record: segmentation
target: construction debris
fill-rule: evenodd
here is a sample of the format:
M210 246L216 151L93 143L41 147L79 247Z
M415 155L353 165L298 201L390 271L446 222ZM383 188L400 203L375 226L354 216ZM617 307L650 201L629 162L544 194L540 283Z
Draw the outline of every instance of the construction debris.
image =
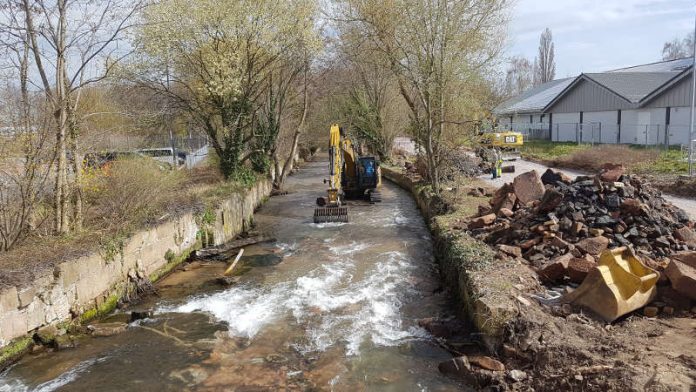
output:
M665 272L672 284L674 290L696 301L696 253L690 252L675 255L671 260L665 271Z
M597 274L599 256L608 249L627 248L650 271L665 271L676 293L696 300L696 251L696 232L687 214L662 198L660 193L636 177L626 174L622 165L608 165L596 176L579 176L574 181L564 174L550 169L541 175L535 171L520 174L510 183L504 185L493 194L488 205L479 207L479 214L458 227L466 227L471 235L498 249L499 258L523 258L537 271L542 281L552 284L566 282L583 283L589 275ZM656 294L651 290L647 297L651 298Z
M696 235L686 213L663 199L660 194L636 178L623 174L617 177L617 167L613 168L596 177L581 176L572 182L564 175L550 169L540 177L536 171L527 172L516 177L512 184L505 184L491 198L489 207L484 208L480 216L472 219L468 226L472 235L492 245L502 244L519 247L524 250L523 257L539 270L543 269L556 258L569 253L578 259L590 254L594 260L603 250L624 246L634 246L638 255L653 258L663 267L667 265L667 257L681 251L696 250ZM600 178L616 179L620 181L604 182Z

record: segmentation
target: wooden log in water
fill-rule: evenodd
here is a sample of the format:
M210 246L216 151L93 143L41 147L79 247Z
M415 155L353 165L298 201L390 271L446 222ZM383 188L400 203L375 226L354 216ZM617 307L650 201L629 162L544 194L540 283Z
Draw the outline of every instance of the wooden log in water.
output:
M236 266L244 252L244 248L240 249L237 255L234 260L229 267L225 270L224 275L226 276L231 274L235 266Z
M275 237L261 236L254 236L256 237L251 237L232 241L222 245L215 247L203 249L196 251L196 257L208 257L217 256L221 254L229 252L236 249L255 244L259 243L276 241Z

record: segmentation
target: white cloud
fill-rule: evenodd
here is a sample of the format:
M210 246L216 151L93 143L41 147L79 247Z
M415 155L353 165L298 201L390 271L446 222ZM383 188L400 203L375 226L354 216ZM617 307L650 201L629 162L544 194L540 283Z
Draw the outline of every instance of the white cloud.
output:
M683 36L693 29L694 8L692 0L517 0L512 13L508 51L510 55L524 55L532 59L536 53L540 32L548 26L554 33L558 77L576 74L580 72L589 72L659 60L663 43L677 36Z

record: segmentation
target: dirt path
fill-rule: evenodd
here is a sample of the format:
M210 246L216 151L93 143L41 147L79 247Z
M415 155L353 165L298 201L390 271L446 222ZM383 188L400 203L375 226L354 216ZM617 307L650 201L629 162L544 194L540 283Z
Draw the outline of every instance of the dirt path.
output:
M500 187L505 183L512 182L515 176L528 171L535 170L540 174L547 170L550 167L537 163L522 159L507 164L514 164L516 171L515 173L504 173L502 177L494 180L493 180L489 174L480 176L479 178L496 187ZM665 194L663 196L666 200L687 212L687 213L692 219L696 219L696 200ZM586 174L581 172L567 169L555 169L563 172L572 178Z

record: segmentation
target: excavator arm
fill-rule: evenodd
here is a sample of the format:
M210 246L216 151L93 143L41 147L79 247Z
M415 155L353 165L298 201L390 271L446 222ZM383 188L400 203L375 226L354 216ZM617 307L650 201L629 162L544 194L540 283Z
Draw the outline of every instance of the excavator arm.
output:
M342 182L343 172L345 165L344 158L343 143L339 126L335 124L331 126L329 142L329 177L328 181L327 198L321 197L317 199L318 207L315 208L313 219L315 223L340 222L348 222L348 214L347 207L342 206L342 199L343 195Z

